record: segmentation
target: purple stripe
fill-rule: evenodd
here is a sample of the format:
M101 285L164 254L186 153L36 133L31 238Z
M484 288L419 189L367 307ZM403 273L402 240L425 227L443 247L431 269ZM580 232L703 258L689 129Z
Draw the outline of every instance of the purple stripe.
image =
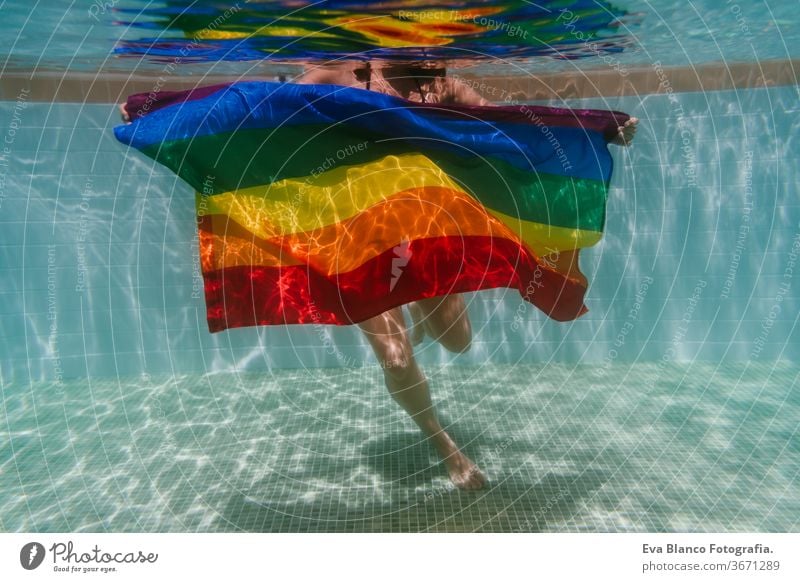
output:
M422 106L438 110L441 114L463 117L467 116L489 122L532 123L545 127L564 127L581 128L602 133L609 142L618 134L617 129L625 123L630 118L628 114L616 111L612 111L588 109L573 109L526 105L479 106L428 104ZM421 106L416 102L414 106Z
M415 107L423 107L435 110L442 115L449 116L475 118L485 121L531 123L542 126L584 128L591 131L601 132L609 142L617 135L617 128L625 123L631 116L622 112L590 109L573 109L526 105L477 106L430 104L422 104L415 102L409 102ZM132 121L148 113L173 104L202 99L234 83L230 82L180 91L163 91L135 94L128 97L126 109Z
M230 86L232 82L220 84L198 87L193 89L180 91L155 91L148 93L140 93L131 95L127 98L126 105L126 109L131 121L132 121L154 111L173 104L202 99L226 87Z

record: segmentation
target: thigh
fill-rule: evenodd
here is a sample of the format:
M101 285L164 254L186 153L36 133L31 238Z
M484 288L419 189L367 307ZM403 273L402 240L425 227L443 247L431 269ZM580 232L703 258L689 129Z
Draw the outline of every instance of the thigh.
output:
M465 302L462 295L447 295L440 297L426 299L416 302L423 312L426 331L436 340L440 342L446 349L456 352L463 352L469 349L471 342L471 327Z
M402 309L397 307L383 313L358 324L362 330L374 351L379 363L385 366L395 366L410 362L413 358L413 350L407 334L405 320Z

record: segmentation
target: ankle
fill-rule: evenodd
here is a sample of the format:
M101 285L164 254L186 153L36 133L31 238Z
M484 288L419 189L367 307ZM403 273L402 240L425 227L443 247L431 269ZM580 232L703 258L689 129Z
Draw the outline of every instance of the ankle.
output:
M455 443L446 431L440 428L440 430L434 434L430 435L431 442L437 452L441 457L446 458L459 451L459 450Z

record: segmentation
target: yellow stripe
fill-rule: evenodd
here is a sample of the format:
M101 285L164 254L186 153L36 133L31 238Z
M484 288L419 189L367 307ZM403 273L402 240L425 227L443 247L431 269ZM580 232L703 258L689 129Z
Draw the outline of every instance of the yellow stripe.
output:
M261 238L268 238L268 234L281 236L297 232L307 232L348 219L401 191L432 186L444 187L461 191L446 173L425 156L417 154L389 156L375 162L354 166L340 166L303 179L289 179L198 199L198 215L217 214L226 215ZM268 229L261 228L265 221L269 223Z
M589 247L599 242L602 237L602 233L593 231L554 226L531 221L522 220L487 208L487 212L494 216L504 223L512 232L518 236L539 256L550 254L554 251L565 251Z
M214 248L210 263L216 268L244 265L281 266L292 264L304 264L328 275L349 272L373 258L402 244L428 238L481 236L503 238L519 242L517 237L497 219L486 213L485 208L468 195L445 188L428 187L417 191L409 190L371 207L351 219L333 224L318 230L260 239L222 214L204 218L203 245Z
M226 215L258 237L264 239L315 230L349 219L363 211L404 191L427 187L445 187L467 195L448 175L426 156L418 154L389 155L372 163L353 166L338 166L303 179L285 179L272 184L241 189L212 196L197 196L197 215ZM488 209L486 210L503 222L538 254L586 247L597 243L602 235L598 232L558 227L521 219Z

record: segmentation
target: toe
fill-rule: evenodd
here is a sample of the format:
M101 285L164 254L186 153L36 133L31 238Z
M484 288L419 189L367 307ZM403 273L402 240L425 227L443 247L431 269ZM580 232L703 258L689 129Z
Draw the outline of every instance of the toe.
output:
M471 474L469 480L470 489L477 490L483 488L486 483L486 479L482 472L476 468Z

